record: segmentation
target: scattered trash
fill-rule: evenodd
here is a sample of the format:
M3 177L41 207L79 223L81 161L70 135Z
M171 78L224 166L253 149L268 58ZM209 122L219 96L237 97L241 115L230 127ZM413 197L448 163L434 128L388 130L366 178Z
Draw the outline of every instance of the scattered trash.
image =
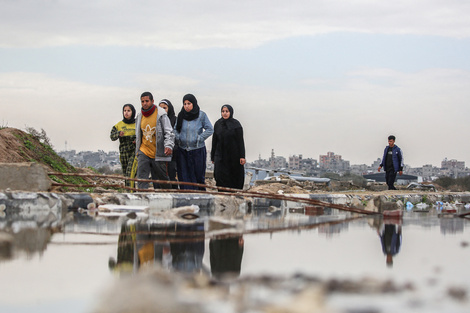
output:
M423 202L416 204L416 207L421 210L422 210L428 207L429 206L425 203L421 203Z
M410 210L415 206L409 201L407 201L406 204L406 209L409 211Z
M436 191L436 187L434 185L430 184L424 184L413 182L409 184L408 184L406 188L406 189L413 190L419 190L432 191Z

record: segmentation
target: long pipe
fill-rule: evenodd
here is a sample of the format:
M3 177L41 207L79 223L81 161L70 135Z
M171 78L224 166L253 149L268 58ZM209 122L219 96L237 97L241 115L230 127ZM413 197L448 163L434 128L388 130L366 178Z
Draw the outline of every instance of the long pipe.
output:
M235 195L258 198L265 198L289 201L298 202L327 207L357 213L369 215L374 215L379 213L357 208L348 207L348 206L330 203L314 199L267 193L245 191L238 189L187 182L180 182L161 180L140 179L130 178L114 175L90 174L66 173L48 173L48 175L55 176L68 176L91 177L110 178L163 184L186 185L202 188L215 189L220 191L193 190L183 189L138 189L120 185L92 184L72 184L52 183L53 186L90 188L95 187L108 187L119 188L134 191L143 192L166 193L188 193L207 194L231 196Z

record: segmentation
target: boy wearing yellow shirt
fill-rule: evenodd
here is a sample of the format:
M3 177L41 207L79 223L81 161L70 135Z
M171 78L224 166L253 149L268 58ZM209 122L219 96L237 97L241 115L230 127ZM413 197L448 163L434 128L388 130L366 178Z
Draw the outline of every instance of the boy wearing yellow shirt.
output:
M154 104L153 95L149 92L144 92L141 96L141 103L142 107L136 118L136 155L138 159L137 178L144 179L148 179L150 174L153 180L164 180L168 181L167 163L171 161L175 135L169 119L165 110ZM171 188L171 184L158 184L154 183L154 189L163 188L167 189ZM149 185L148 182L137 182L138 189L148 189Z

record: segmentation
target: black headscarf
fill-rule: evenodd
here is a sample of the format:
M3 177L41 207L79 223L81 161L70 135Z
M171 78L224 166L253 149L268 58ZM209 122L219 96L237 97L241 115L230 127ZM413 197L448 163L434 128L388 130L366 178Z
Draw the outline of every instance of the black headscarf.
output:
M234 112L232 106L228 105L229 104L224 104L221 108L221 112L224 107L225 107L229 110L230 114L229 118L228 119L224 119L222 116L219 120L223 127L223 128L230 129L234 129L240 127L241 127L241 125L238 120L234 119L233 116Z
M222 116L214 125L214 132L212 138L211 160L214 162L214 176L217 186L227 187L241 189L243 188L245 176L244 167L240 162L240 158L245 158L245 150L243 136L243 129L239 121L233 118L233 109L230 105L226 104L222 106L221 111L226 107L230 113L230 116L225 120Z
M129 119L124 118L124 115L122 121L127 124L131 124L135 123L136 110L132 104L125 104L122 109L123 112L126 106L129 106L132 112L131 118Z
M184 104L178 115L176 129L178 131L180 131L182 126L183 119L189 121L193 120L199 117L199 113L200 109L197 103L197 100L194 95L190 94L186 94L183 98L183 105L185 100L187 100L193 104L193 108L192 110L188 112L184 109Z
M167 114L170 120L171 124L171 125L173 128L176 122L176 117L173 105L172 104L169 99L162 99L159 103L159 104L162 103L166 104L168 106L168 110Z

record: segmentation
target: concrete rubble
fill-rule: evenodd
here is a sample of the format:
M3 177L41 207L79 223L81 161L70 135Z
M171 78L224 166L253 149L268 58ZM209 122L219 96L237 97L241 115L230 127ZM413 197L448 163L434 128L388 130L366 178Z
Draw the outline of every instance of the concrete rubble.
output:
M103 193L98 194L78 193L29 192L5 190L0 192L0 215L11 216L20 212L33 215L40 213L51 212L60 218L66 211L85 209L92 203L97 207L108 204L134 206L147 206L151 212L165 211L169 209L192 205L197 205L203 210L212 210L205 213L233 215L233 209L230 211L226 209L240 206L247 207L253 204L260 206L288 207L294 205L294 201L270 198L267 192L265 198L233 196L229 197L210 194L172 193ZM463 206L470 202L470 192L434 192L398 191L374 193L361 191L362 192L336 193L314 193L284 194L291 197L312 199L324 202L326 207L328 203L342 205L364 209L375 212L404 208L404 204L409 203L415 204L424 203L431 205L438 203L445 203ZM221 212L213 212L215 207L221 208Z
M0 190L8 188L14 190L45 191L50 190L51 186L51 182L45 168L41 165L37 163L0 163Z

